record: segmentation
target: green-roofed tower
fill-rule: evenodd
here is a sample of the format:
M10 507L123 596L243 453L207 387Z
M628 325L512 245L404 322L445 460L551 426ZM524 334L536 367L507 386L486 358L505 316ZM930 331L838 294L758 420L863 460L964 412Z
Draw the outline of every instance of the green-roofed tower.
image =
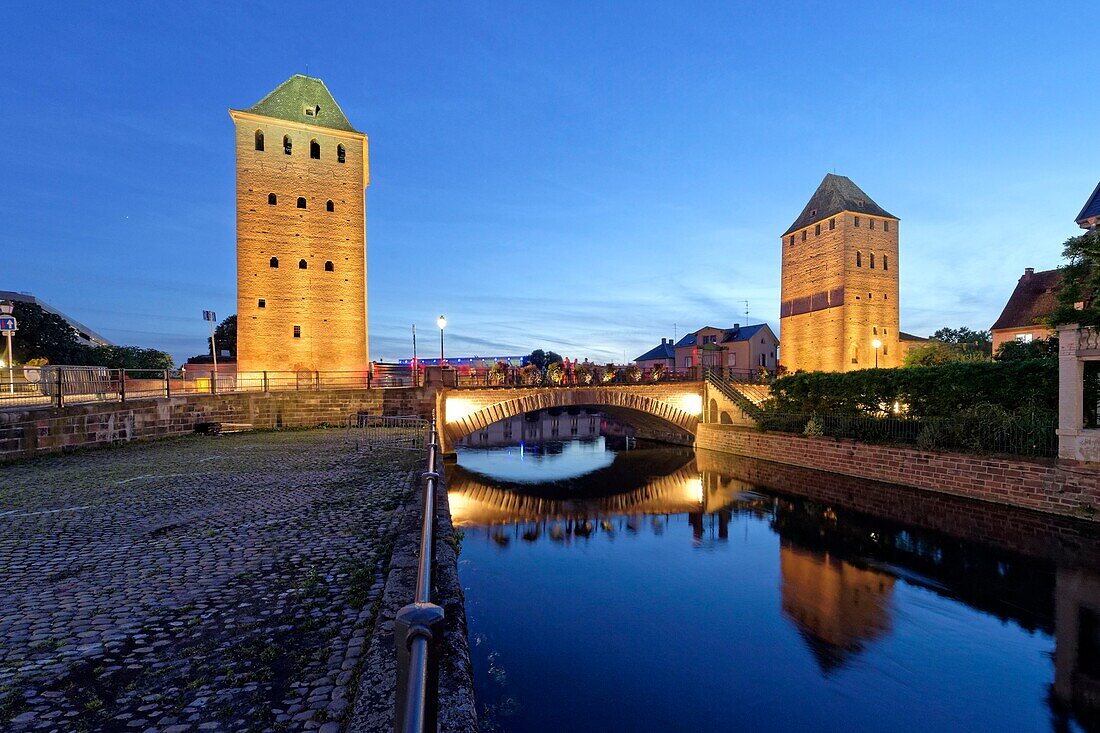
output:
M322 80L295 74L250 108L229 110L236 127L237 179L238 379L262 380L263 373L290 372L364 372L368 366L365 219L365 188L369 184L368 137L354 128Z

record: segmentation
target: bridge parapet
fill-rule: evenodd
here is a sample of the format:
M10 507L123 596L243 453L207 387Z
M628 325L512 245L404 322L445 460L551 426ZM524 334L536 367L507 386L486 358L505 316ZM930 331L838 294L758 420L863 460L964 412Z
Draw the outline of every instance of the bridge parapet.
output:
M441 418L445 453L452 453L457 441L498 421L526 413L558 407L598 407L612 414L631 413L643 419L652 419L693 439L703 412L703 382L678 382L666 384L567 387L497 388L449 388L439 391L437 399L437 411Z

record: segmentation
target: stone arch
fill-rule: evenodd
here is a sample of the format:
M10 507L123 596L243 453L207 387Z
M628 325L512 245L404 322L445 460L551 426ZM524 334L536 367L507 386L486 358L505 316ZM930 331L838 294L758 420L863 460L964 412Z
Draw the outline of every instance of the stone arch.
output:
M730 413L726 411L721 411L721 424L728 425L732 425L733 421Z
M716 423L718 420L718 412L717 401L713 398L709 400L708 413L706 421L708 423Z
M522 390L505 389L447 390L441 396L445 451L449 451L456 442L501 420L556 407L597 407L606 409L610 412L635 413L641 418L670 432L693 439L701 414L691 414L680 407L651 395L643 388L634 390L618 388L593 388L557 389L550 388ZM698 388L684 388L682 396L700 397ZM696 408L701 413L701 402Z

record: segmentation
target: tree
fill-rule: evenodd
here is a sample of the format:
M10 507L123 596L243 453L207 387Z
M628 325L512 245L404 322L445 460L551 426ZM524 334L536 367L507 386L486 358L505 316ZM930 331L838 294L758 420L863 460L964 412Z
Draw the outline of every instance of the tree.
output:
M993 358L997 361L1016 361L1028 359L1056 359L1058 355L1058 336L1053 336L1048 339L1034 339L1030 342L1010 341L1001 344Z
M66 364L79 363L76 359L80 353L81 347L76 332L63 317L46 311L36 303L15 301L13 313L17 320L19 328L12 339L15 362L24 363L32 359L46 359L49 364Z
M558 354L552 351L547 352L541 349L536 349L523 360L527 364L534 364L538 369L543 370L551 363L562 362L563 358Z
M911 348L906 352L903 362L903 367L932 366L953 363L964 363L988 361L988 354L976 348L965 348L955 344L938 341L933 339L926 343Z
M237 354L237 315L235 314L226 318L215 328L214 336L218 350L218 356L221 356L221 352L225 350L229 351L230 356L235 358ZM207 337L207 347L208 353L213 354L212 345Z
M1052 326L1070 323L1092 326L1100 325L1100 302L1094 297L1100 290L1100 230L1094 230L1085 234L1067 239L1063 249L1063 256L1068 262L1061 267L1062 283L1058 290L1058 307L1049 319Z
M991 332L987 330L974 331L967 327L963 326L958 328L944 327L935 332L930 338L944 343L975 346L981 348L991 346L992 342Z

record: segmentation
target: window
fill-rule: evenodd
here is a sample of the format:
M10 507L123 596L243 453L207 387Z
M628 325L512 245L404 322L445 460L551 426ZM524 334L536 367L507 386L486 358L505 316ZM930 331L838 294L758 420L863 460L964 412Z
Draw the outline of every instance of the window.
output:
M285 155L292 155L292 144L291 139L289 135L284 135L283 142L283 147Z
M264 151L264 133L260 130L255 131L255 151Z
M298 197L297 202L297 208L303 209L307 208L306 201L305 197Z
M277 205L277 195L274 193L269 193L268 198L268 205Z
M764 354L760 354L759 356L760 366L765 368L766 364L766 355Z
M803 229L801 233L801 239L804 243L807 239L807 230Z
M888 264L888 257L887 255L883 255L882 260L882 268L883 270L887 270L889 269Z
M831 218L829 222L829 229L834 231L835 227L835 218Z
M337 148L337 157L338 163L345 164L346 156L345 149L344 145L340 144Z
M812 209L810 213L811 213L811 216L816 216L818 210L816 209Z
M868 300L874 299L873 298L873 294L869 292L867 298L868 296Z
M300 325L293 325L293 338L301 338L301 329Z
M324 270L327 272L334 272L334 265L332 261L326 261L325 265L324 266Z
M728 356L728 366L732 367L736 366L736 352L730 352Z
M789 243L792 247L795 243L795 235L791 234L789 239Z
M692 366L692 358L690 357L685 357L683 366L687 368L693 367Z
M269 266L272 268L278 268L279 266L279 262L277 257L271 257L269 262Z
M875 220L873 219L869 219L868 221L868 225L869 229L874 230L875 226Z
M862 267L862 255L861 251L856 251L855 263L857 267Z
M889 232L889 221L884 221L883 224L883 229L885 232Z
M302 258L299 262L299 269L307 269L308 265L306 260Z
M334 212L334 203L331 199L326 202L326 211L329 212Z
M257 307L262 309L266 307L266 303L265 299L260 298L262 299L258 299L258 302Z
M871 269L875 269L875 256L873 252L869 254L869 265Z
M877 326L873 326L872 329L873 335L878 335L878 331Z
M815 225L815 236L820 236L821 232L821 227L820 223Z
M855 215L854 220L854 224L855 228L860 226L860 217Z
M310 158L319 160L321 156L321 149L319 143L315 140L310 140Z
M320 109L319 105L313 105L311 106L306 106L303 111L306 116L319 117Z
M1017 334L1015 337L1015 341L1019 343L1031 343L1033 340L1033 333L1027 333L1025 334Z

